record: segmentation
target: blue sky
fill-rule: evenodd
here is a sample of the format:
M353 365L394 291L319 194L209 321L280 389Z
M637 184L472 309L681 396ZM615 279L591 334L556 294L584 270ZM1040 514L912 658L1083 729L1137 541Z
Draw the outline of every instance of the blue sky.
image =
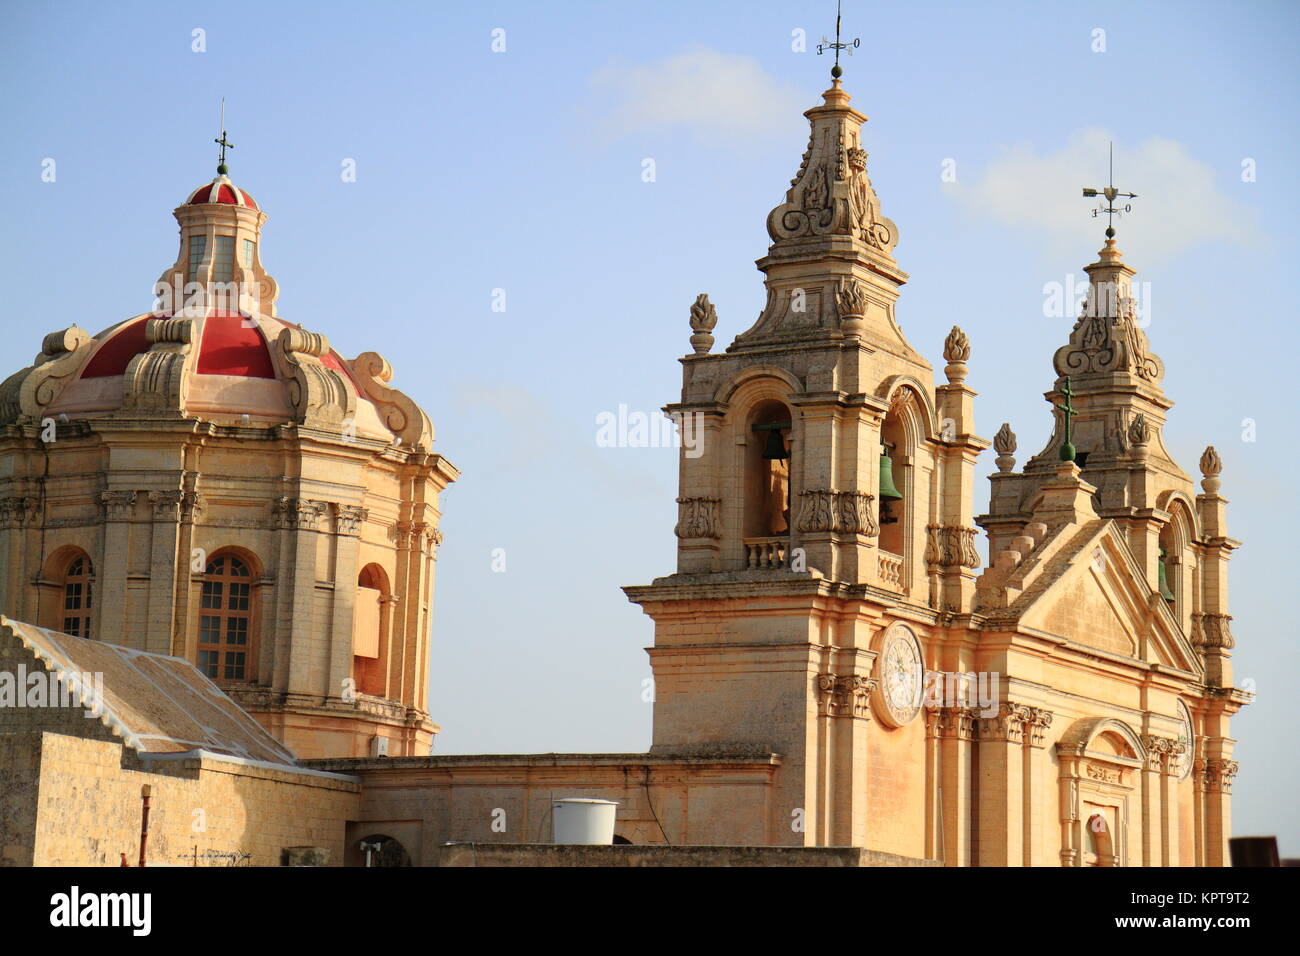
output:
M765 213L780 200L807 140L802 110L817 104L830 64L811 47L834 24L832 3L158 4L8 3L0 11L0 86L7 109L0 145L0 273L9 295L0 343L12 369L30 360L45 333L75 322L94 331L149 308L151 284L176 255L172 208L214 172L218 100L226 96L232 177L269 212L261 259L281 285L280 314L326 335L345 356L376 349L393 362L395 383L425 405L437 429L437 447L465 473L445 498L430 689L440 752L635 751L649 744L650 706L640 698L652 625L619 591L674 569L675 451L596 447L596 415L620 406L652 413L678 393L689 303L704 290L718 306L720 348L755 319L765 294L753 261L766 252ZM1119 230L1120 246L1152 290L1151 346L1165 360L1173 409L1165 441L1190 474L1206 443L1221 451L1231 533L1246 543L1231 562L1237 682L1252 681L1259 700L1237 718L1236 832L1280 834L1284 853L1300 856L1295 680L1300 671L1289 569L1297 533L1292 264L1297 261L1297 9L1293 4L1121 3L849 4L845 30L863 42L846 66L845 86L868 117L869 175L902 236L896 258L911 275L898 311L909 340L936 364L946 330L960 323L973 341L970 376L981 434L1010 421L1025 457L1046 442L1052 351L1066 339L1067 320L1043 317L1043 284L1083 274L1102 238L1077 187L1104 184L1106 142L1115 141L1117 183L1141 195ZM808 52L791 50L794 30L807 31ZM56 182L41 182L44 159L56 160ZM954 160L957 182L941 182L944 160ZM505 30L505 52L490 49L495 28ZM493 571L493 549L505 549L505 572ZM1255 421L1256 441L1243 441L1243 419ZM1095 28L1105 29L1105 52L1093 52ZM357 181L339 175L350 158Z

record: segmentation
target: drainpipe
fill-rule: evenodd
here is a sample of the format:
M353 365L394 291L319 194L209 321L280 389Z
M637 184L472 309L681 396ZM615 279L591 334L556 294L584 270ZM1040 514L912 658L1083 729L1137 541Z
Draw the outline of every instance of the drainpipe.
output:
M141 830L138 867L146 866L146 851L149 827L149 820L151 789L151 785L142 785L142 813Z

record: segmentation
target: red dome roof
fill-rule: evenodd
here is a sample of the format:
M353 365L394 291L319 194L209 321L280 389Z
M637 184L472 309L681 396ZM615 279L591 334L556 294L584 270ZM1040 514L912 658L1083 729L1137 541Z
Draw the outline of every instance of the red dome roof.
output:
M260 208L249 194L236 187L225 177L219 177L211 182L201 186L192 192L186 204L190 205L214 203L245 206L256 210Z
M198 374L235 376L272 379L277 377L262 331L256 324L245 322L245 317L236 313L212 311L204 321L196 370ZM145 333L149 315L127 323L112 331L83 368L80 377L84 379L121 375L135 356L150 349Z

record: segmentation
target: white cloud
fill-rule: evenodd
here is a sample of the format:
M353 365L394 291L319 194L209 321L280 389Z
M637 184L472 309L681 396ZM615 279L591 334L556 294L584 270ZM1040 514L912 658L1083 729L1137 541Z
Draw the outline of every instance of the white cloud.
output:
M1209 241L1253 245L1261 238L1255 211L1220 188L1222 172L1195 158L1181 142L1153 136L1134 148L1115 143L1115 180L1120 190L1137 193L1132 212L1115 222L1120 247L1143 261L1169 257L1193 245ZM946 191L976 215L1009 225L1046 234L1053 254L1076 246L1081 238L1103 240L1104 218L1091 219L1088 211L1102 202L1081 196L1081 188L1106 186L1108 147L1113 135L1101 128L1077 131L1063 148L1040 156L1029 146L1013 147L970 180L958 166L958 182L944 185Z
M707 140L741 137L748 138L789 131L793 123L802 123L802 109L793 90L766 73L755 58L696 48L644 66L613 62L599 69L590 79L596 94L611 99L603 118L615 136L661 129L684 128Z

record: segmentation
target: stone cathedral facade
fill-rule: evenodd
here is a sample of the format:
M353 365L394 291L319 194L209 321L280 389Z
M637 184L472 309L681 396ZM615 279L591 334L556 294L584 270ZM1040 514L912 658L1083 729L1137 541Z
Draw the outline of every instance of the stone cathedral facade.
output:
M991 443L976 432L971 341L956 327L942 341L943 381L905 334L898 307L907 276L893 255L900 237L869 181L860 114L837 78L808 116L811 139L783 201L767 215L766 304L754 324L714 353L717 312L704 294L693 304L680 399L666 409L693 438L680 457L676 571L625 593L653 619L653 744L641 753L430 756L429 623L441 493L459 472L432 448L433 428L373 351L347 361L323 337L279 317L259 249L265 213L222 172L176 208L181 248L159 283L159 307L92 336L75 326L46 335L35 361L0 384L0 664L107 670L113 704L104 720L0 709L0 862L116 863L105 820L127 844L141 781L157 785L158 847L200 855L187 815L197 800L221 810L206 850L243 846L262 865L307 849L333 863L358 863L361 845L389 860L431 862L445 842L546 843L554 796L614 799L621 843L869 848L885 859L983 866L1226 865L1235 771L1229 720L1251 698L1233 685L1226 566L1233 550L1214 448L1201 456L1199 489L1166 449L1163 372L1134 307L1131 269L1110 237L1091 265L1088 301L1053 363L1047 401L1055 424L1046 446L1016 469L1017 439L1004 424Z
M703 455L681 455L677 572L627 593L654 619L655 755L754 747L780 755L780 767L764 797L764 841L868 847L960 865L1224 865L1234 764L1228 720L1249 697L1232 684L1226 562L1238 544L1227 533L1217 454L1206 449L1200 493L1165 448L1162 436L1171 402L1159 387L1163 372L1134 311L1131 278L1112 237L1088 270L1090 296L1066 344L1053 356L1055 430L1045 449L1015 471L1016 440L1007 425L998 432L990 508L977 514L975 485L988 441L978 436L967 366L971 343L958 327L943 342L944 384L905 335L896 310L906 276L893 256L899 230L884 214L867 174L859 114L837 81L808 114L812 137L785 199L766 219L773 245L761 261L768 301L756 322L721 353L711 353L716 315L703 296L692 311L694 353L684 357L682 398L667 411L701 432ZM1076 452L1061 455L1067 404ZM989 566L979 556L977 526L988 534Z

